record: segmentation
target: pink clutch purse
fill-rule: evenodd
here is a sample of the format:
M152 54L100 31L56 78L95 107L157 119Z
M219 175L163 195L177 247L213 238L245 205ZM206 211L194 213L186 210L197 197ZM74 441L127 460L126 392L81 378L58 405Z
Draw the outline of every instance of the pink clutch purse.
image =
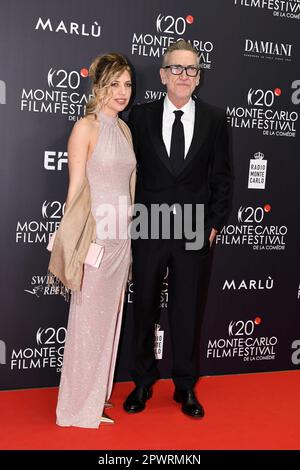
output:
M93 242L91 242L88 252L86 256L85 261L84 263L91 266L95 268L99 268L104 252L104 247ZM47 250L51 252L53 248L53 245L56 234L56 232L54 232L51 236L49 242L47 246Z

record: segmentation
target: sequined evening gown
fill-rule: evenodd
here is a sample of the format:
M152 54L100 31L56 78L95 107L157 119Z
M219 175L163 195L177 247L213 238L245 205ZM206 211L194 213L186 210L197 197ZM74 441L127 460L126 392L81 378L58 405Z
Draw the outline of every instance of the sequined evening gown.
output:
M87 175L91 190L92 210L97 226L97 242L104 246L104 255L99 269L85 265L82 290L79 302L75 294L71 300L57 408L57 424L61 426L76 426L86 428L98 428L105 401L109 399L111 393L121 324L122 310L130 260L130 239L124 235L124 226L127 232L129 218L121 224L121 213L126 213L130 202L129 184L131 175L136 165L134 153L118 124L118 118L109 117L100 111L99 116L99 137L93 154L87 163ZM117 234L111 239L104 239L101 228L103 219L102 204L109 204L115 207ZM122 206L120 210L119 196L122 196Z

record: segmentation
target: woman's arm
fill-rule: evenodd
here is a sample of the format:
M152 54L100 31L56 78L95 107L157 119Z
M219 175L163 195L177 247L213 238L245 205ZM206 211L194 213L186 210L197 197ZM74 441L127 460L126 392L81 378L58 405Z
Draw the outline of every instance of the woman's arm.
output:
M88 159L91 135L91 124L87 119L83 118L75 123L68 142L68 158L69 180L69 184L65 209L67 209L71 201L82 185L86 174L86 163Z
M132 173L130 179L130 190L131 202L132 206L134 204L135 196L136 178L136 168L135 168Z

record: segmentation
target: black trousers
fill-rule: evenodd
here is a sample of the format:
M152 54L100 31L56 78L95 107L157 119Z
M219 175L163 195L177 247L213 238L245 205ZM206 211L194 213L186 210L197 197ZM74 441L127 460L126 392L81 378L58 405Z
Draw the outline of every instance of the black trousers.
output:
M203 309L203 301L206 297L208 269L209 265L209 244L207 238L205 247L199 251L185 251L183 240L137 240L132 243L133 259L134 302L133 308L134 314L134 369L132 375L137 386L150 386L160 377L154 353L154 325L159 322L160 312L160 295L163 279L167 265L169 269L169 280L168 315L173 357L172 378L176 388L183 390L193 387L198 379L198 350L200 330L200 325Z

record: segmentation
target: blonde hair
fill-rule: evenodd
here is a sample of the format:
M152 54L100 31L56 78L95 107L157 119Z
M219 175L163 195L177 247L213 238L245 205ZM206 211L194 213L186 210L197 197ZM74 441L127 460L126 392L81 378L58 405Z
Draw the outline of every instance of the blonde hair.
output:
M92 81L92 95L86 106L85 115L95 114L96 110L102 107L108 94L110 84L114 78L118 78L127 69L132 79L132 69L127 59L123 55L116 53L108 53L96 57L93 61L89 69L89 75Z
M197 57L198 63L199 65L200 61L199 53L196 48L193 47L190 42L187 41L183 39L181 39L176 42L171 44L166 50L163 56L162 66L168 65L167 64L168 57L173 51L182 50L189 51L194 53Z

